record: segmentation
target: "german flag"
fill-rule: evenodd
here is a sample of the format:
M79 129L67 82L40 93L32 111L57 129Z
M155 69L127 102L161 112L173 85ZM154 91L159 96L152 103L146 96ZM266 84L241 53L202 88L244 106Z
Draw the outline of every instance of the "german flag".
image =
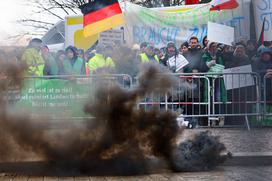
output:
M78 7L81 9L81 10L84 16L83 21L84 32L84 36L91 36L107 30L121 25L125 23L121 8L120 8L118 0L89 0L89 2Z
M258 42L258 46L259 46L263 45L265 40L263 39L265 39L264 35L264 31L266 19L266 18L265 16L262 24L262 27L259 38Z

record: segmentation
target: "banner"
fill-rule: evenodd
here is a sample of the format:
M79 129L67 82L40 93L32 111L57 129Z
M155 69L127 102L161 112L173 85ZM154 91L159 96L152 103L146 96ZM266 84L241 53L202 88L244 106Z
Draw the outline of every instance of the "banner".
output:
M71 80L45 79L30 79L25 81L25 85L21 92L16 101L12 101L13 103L12 108L20 111L27 111L31 113L32 117L39 116L45 116L51 119L62 119L69 118L82 117L86 116L83 111L84 104L86 103L86 100L89 100L91 93L91 88L90 84L82 79Z
M252 73L252 66L250 65L245 65L243 66L242 66L226 69L223 70L224 75L223 76L226 89L227 90L235 89L240 88L247 87L255 85L254 79L251 73ZM247 74L242 74L245 73Z
M210 22L208 22L208 33L207 38L210 42L214 42L221 43L226 45L230 45L231 46L234 41L234 28L232 27L219 24Z
M146 8L127 2L126 3L125 11L126 25L126 33L125 38L128 44L147 42L153 43L157 47L161 47L165 46L171 40L179 46L182 42L187 41L190 37L195 36L201 41L207 34L207 25L208 21L224 24L230 26L235 27L235 36L236 40L245 39L249 39L250 34L249 31L249 3L245 3L234 10L210 11L210 4L203 4L195 6L190 9L185 6L181 7L174 12L166 12L161 8L152 9ZM181 11L182 7L186 10Z
M272 0L253 0L255 20L256 34L257 39L260 36L264 19L265 19L264 34L264 41L271 41L272 39Z
M105 31L99 34L99 41L98 39L99 44L106 45L104 46L109 45L111 46L115 44L120 44L120 45L124 43L124 33L123 29L119 30L120 29L113 29L111 30Z

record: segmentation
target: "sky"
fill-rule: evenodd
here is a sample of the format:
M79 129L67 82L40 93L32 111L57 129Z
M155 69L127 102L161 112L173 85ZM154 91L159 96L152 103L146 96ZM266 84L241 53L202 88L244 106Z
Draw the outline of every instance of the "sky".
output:
M38 14L33 15L32 10L33 12L33 6L27 6L28 0L0 0L0 24L1 22L0 29L0 46L2 45L6 45L13 44L15 40L11 40L9 37L18 35L23 34L30 31L29 27L23 26L19 23L15 21L29 18L30 17L35 17L35 19L40 19L45 17L42 15L36 15ZM29 39L29 36L24 37L28 39Z
M0 0L1 3L0 8L0 20L1 24L0 29L1 34L0 35L1 36L0 38L2 38L6 35L10 34L12 35L18 32L20 28L16 25L16 21L25 16L26 13L28 8L23 6L23 1L26 1L24 0Z

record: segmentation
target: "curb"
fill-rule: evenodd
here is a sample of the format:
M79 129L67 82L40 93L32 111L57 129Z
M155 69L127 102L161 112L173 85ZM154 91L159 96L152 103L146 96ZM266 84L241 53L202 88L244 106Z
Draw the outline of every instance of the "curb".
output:
M234 153L232 154L232 158L228 159L226 159L228 160L221 165L225 166L267 166L272 165L272 152L241 152L237 153Z

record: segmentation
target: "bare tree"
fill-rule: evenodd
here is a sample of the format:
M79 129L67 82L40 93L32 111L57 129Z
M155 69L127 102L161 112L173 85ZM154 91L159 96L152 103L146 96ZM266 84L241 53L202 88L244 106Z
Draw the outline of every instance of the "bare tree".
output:
M25 26L31 27L35 33L40 32L41 34L47 32L58 20L64 20L65 15L70 15L79 14L80 12L78 7L93 0L28 0L28 2L24 5L33 7L31 13L25 18L23 18L18 22ZM184 0L127 0L140 5L148 8L155 7L163 7L180 5L184 4ZM200 0L205 3L212 0Z
M17 21L20 23L25 26L30 27L35 31L39 31L44 33L50 29L56 22L60 20L64 20L64 17L67 15L76 14L80 13L78 6L79 4L74 0L30 0L24 5L27 6L31 6L32 10L26 17L19 20Z

